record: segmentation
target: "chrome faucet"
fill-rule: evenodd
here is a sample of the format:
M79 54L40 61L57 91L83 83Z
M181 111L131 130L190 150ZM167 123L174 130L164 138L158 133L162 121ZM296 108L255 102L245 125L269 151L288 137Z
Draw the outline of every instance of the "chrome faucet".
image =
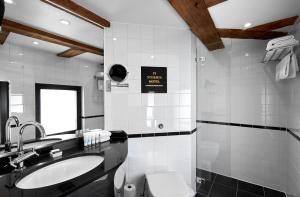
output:
M32 121L28 121L23 124L22 125L20 128L19 132L18 147L18 151L19 153L23 153L23 141L22 136L25 128L29 126L35 126L40 133L41 134L41 138L45 138L46 137L46 133L44 128L40 123Z
M6 139L5 146L5 150L10 152L11 150L11 124L14 120L16 127L19 127L20 126L19 119L15 116L11 116L11 118L10 116L6 122L5 129Z
M33 149L30 151L26 153L24 153L23 146L23 141L22 136L24 131L26 127L31 126L35 126L40 133L42 138L45 138L46 136L45 130L43 126L40 123L32 121L28 121L30 122L25 122L21 127L19 131L18 148L18 154L19 156L11 161L10 160L10 165L16 168L18 168L18 170L23 170L24 168L24 161L34 156L39 156L39 154Z

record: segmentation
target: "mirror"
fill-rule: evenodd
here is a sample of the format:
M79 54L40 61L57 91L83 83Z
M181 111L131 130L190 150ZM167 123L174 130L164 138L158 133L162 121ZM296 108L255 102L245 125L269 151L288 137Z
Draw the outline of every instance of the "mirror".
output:
M70 59L57 57L55 53L44 50L40 50L39 46L35 47L22 45L13 39L0 46L1 65L0 68L0 91L1 95L0 102L0 145L6 142L5 123L9 116L17 116L21 124L27 121L38 121L44 126L47 135L54 135L64 133L75 133L74 130L103 128L104 124L104 92L98 90L98 85L97 81L94 77L96 73L103 72L103 67L99 62L98 57L79 57ZM35 127L27 127L23 135L24 141L33 140L37 137L35 131ZM13 144L17 143L19 130L12 122L13 127L11 131L11 141ZM26 41L25 36L22 41ZM0 155L1 153L1 145L0 146Z
M128 73L126 68L122 65L118 64L115 64L110 67L109 72L108 74L111 80L116 82L118 83L123 82L126 78Z

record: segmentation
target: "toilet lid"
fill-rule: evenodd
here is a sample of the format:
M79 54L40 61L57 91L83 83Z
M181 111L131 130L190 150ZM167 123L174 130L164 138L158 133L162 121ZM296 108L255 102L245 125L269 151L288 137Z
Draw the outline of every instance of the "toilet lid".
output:
M150 193L155 197L184 197L189 196L189 190L185 182L182 177L178 174L174 172L169 172L165 173L160 173L150 174L146 175L148 185Z

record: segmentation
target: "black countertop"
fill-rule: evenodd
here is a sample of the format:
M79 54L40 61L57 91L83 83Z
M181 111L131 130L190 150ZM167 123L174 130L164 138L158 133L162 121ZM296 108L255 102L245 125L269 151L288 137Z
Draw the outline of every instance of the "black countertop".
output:
M128 144L127 139L111 139L111 141L109 142L102 143L97 146L85 148L79 143L75 146L64 150L62 157L53 159L47 154L36 159L32 159L25 164L25 166L29 166L22 172L13 172L6 174L0 175L0 197L37 197L41 196L45 197L64 196L71 193L84 186L94 181L116 169L120 165L124 162L127 156L128 148ZM20 189L15 186L15 183L21 178L40 168L53 163L66 159L82 155L89 155L99 155L104 157L104 162L92 170L87 173L75 178L65 182L42 188L34 189Z

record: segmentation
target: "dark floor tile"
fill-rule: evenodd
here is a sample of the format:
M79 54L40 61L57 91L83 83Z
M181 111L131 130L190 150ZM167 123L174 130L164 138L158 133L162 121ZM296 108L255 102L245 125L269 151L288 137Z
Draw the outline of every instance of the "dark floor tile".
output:
M264 196L264 194L263 187L261 186L256 185L242 181L238 181L238 190L247 191L247 192L255 194L260 196Z
M260 197L258 195L251 193L243 191L240 191L240 189L237 193L237 197Z
M213 182L209 181L204 181L201 183L197 183L197 193L204 195L207 195L209 192L212 186Z
M217 183L214 183L209 195L209 197L236 197L236 189L231 188Z
M274 190L268 188L264 188L265 192L265 197L286 197L286 195L282 192Z
M220 175L216 175L215 182L232 188L235 189L237 188L237 180L232 178Z
M197 193L195 196L196 197L207 197L207 195L205 195Z
M216 174L205 170L199 169L197 169L196 172L197 177L204 178L204 179L209 181L213 181L216 175Z

